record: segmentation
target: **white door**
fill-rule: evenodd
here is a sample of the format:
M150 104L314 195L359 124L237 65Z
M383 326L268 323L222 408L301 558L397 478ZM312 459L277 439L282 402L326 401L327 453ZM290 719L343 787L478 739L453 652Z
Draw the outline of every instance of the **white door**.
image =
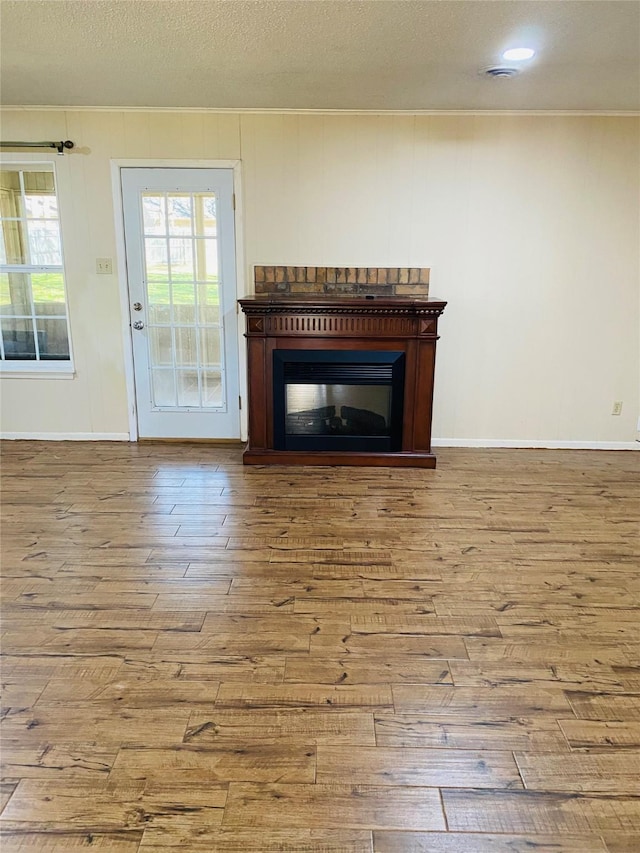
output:
M240 438L235 248L232 169L150 168L123 168L121 172L129 296L130 321L132 330L138 429L141 438Z

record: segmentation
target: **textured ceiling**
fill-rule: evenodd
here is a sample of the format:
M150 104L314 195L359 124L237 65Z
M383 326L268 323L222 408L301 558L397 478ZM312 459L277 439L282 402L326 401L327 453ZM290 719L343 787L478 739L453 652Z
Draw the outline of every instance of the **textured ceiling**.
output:
M623 111L640 109L640 3L628 0L360 0L112 0L2 0L2 103L6 105L77 105L96 106L394 110L546 110ZM478 69L498 63L503 49L524 43L537 49L538 55L521 75L508 81L480 77Z

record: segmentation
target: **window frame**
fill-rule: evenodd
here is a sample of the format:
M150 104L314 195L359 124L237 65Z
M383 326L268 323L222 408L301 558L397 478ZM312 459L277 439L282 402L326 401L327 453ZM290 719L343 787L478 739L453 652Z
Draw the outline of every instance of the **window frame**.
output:
M23 171L47 171L53 173L56 200L58 205L58 218L60 237L61 265L5 264L0 265L0 273L22 273L28 275L43 272L61 271L63 279L65 310L69 355L69 359L52 360L22 359L0 359L0 376L4 378L39 379L45 378L56 379L72 379L76 376L71 329L71 315L69 301L67 266L65 256L65 230L63 210L65 206L61 199L59 163L56 156L47 157L40 154L11 154L3 153L0 157L0 168L18 172Z

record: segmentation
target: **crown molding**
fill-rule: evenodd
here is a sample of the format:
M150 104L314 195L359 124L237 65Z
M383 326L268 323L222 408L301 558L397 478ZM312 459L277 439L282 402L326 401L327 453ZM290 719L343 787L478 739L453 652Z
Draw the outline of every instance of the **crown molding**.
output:
M0 109L4 112L41 112L45 111L58 112L91 112L180 113L234 115L298 115L321 116L482 116L500 116L581 117L582 116L640 118L640 111L590 110L420 110L405 110L301 109L279 108L216 108L194 107L141 107L119 106L21 105L3 105Z

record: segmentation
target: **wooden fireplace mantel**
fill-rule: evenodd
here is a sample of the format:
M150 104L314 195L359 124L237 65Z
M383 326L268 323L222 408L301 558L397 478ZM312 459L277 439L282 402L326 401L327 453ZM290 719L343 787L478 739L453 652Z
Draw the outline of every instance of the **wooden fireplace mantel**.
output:
M437 323L447 303L433 298L388 296L368 298L362 296L290 295L263 294L238 300L246 317L246 332L248 356L249 440L242 461L247 464L369 465L374 466L435 467L436 459L431 450L431 426ZM397 351L406 353L405 371L402 444L401 451L378 453L278 450L274 446L273 403L273 353L275 349Z

